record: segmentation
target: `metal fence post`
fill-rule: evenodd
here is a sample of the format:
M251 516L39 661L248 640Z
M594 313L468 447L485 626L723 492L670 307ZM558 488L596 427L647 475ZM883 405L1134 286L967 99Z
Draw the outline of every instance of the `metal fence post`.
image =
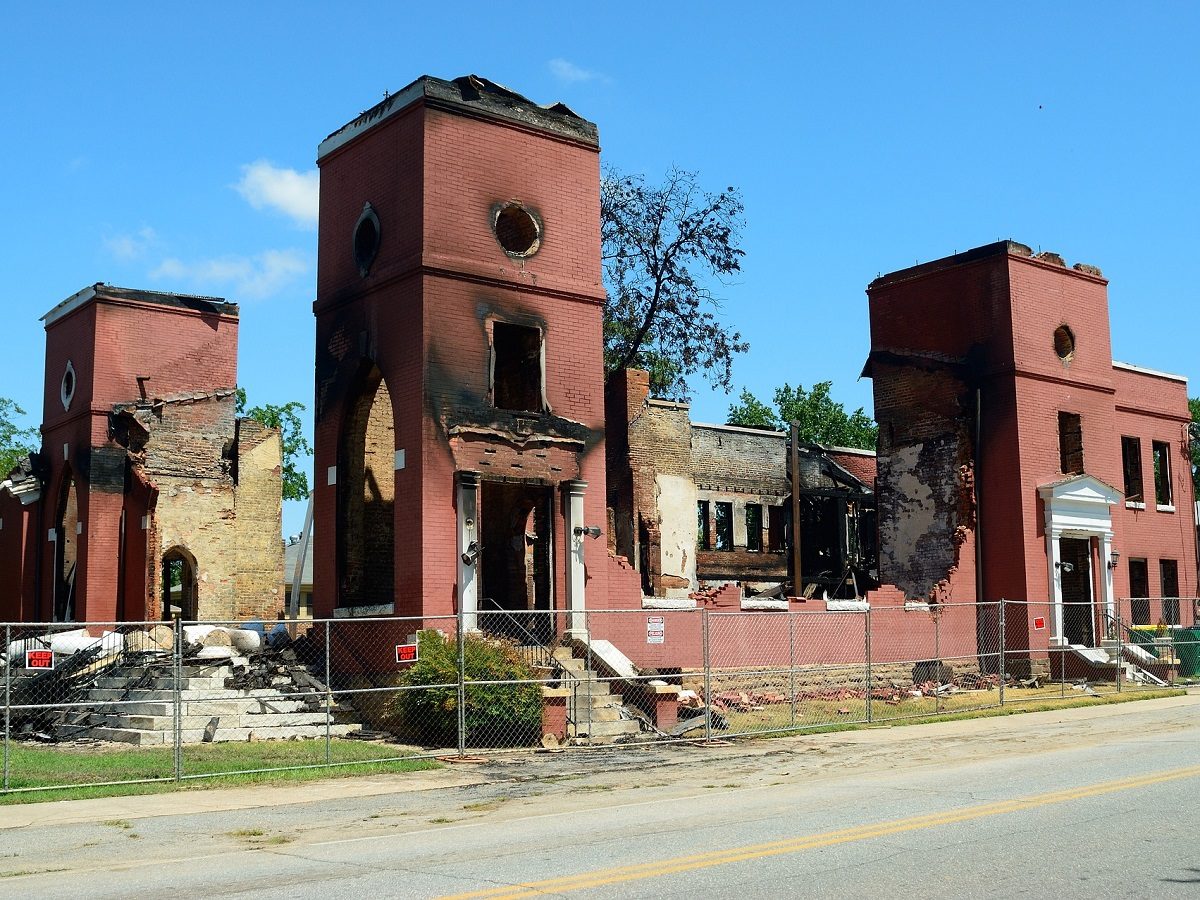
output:
M457 750L459 756L465 756L466 736L466 728L465 705L466 698L465 683L465 642L464 627L465 617L460 603L457 620L457 655L458 659L457 686L457 721L458 742Z
M9 790L10 780L10 755L11 705L11 672L13 665L13 661L7 658L8 650L11 644L11 625L6 625L4 649L6 655L4 701L4 727L3 750L3 775L2 786L5 791Z
M592 692L595 674L593 667L593 659L590 626L588 619L588 612L585 608L584 616L585 628L588 638L585 647L585 665L584 676L586 723L588 745L595 744L592 733L594 728L593 718L594 714ZM576 692L576 717L580 718L578 714L578 692Z
M873 715L872 705L873 683L871 637L872 626L871 609L868 601L865 616L865 625L864 629L865 669L866 690L865 699L865 717L868 724L872 723Z
M1005 656L1006 647L1005 599L1001 598L998 604L999 653L998 670L999 704L1002 708L1005 701L1006 673Z
M935 715L940 714L941 710L941 692L943 665L940 650L940 626L942 606L940 603L932 607L934 616L935 666L934 670L936 682L935 693Z
M791 713L791 725L795 728L797 719L796 682L796 663L794 629L795 613L790 610L787 614L789 643L789 689Z
M1124 663L1122 641L1122 624L1120 614L1120 609L1118 604L1115 619L1113 625L1115 633L1116 647L1116 692L1121 694L1122 690L1123 671Z
M331 640L330 633L333 621L326 620L324 629L325 645L324 651L326 700L325 759L327 765L331 764L331 724L332 710L331 663L330 657L331 647Z
M709 610L706 608L701 610L702 616L702 654L704 674L705 714L705 741L712 741L712 717L713 709L712 704L713 700L711 692L711 667L709 621Z
M173 776L176 783L182 779L182 661L183 643L182 622L179 612L173 611L172 615L174 627L174 666L173 679L174 683L173 700Z

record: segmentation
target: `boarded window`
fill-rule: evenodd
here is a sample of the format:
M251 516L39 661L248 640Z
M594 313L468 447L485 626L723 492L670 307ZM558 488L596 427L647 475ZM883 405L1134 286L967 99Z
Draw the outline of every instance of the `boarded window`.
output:
M1179 605L1178 566L1176 560L1162 559L1160 563L1160 568L1162 603L1162 622L1171 625L1179 625Z
M1131 620L1133 625L1150 625L1149 585L1147 560L1134 558L1129 560L1129 572L1131 607Z
M1153 441L1152 446L1156 502L1157 506L1172 506L1172 499L1170 468L1170 446L1166 442Z
M717 502L715 506L715 549L719 551L732 551L734 546L733 537L733 520L732 503L726 502Z
M1140 438L1124 436L1121 439L1125 497L1128 502L1144 502L1142 470L1140 452Z
M746 530L747 534L746 549L755 552L761 552L763 548L763 509L761 504L748 504L746 506Z
M1059 412L1060 471L1066 474L1083 474L1084 468L1081 417L1077 414L1065 412Z
M702 500L697 502L697 542L698 548L703 550L710 549L711 545L710 518L710 503L706 500Z
M496 321L493 325L493 398L494 406L500 409L527 412L543 412L542 390L541 331L537 328Z

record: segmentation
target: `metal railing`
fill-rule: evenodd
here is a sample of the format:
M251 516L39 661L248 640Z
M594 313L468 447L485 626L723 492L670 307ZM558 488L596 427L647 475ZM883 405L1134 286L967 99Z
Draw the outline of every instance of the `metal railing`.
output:
M844 611L683 609L587 610L585 639L568 637L565 611L481 611L481 632L465 632L460 616L316 620L299 623L220 622L0 624L3 641L3 792L209 778L220 775L291 769L360 766L551 745L596 747L635 742L696 741L915 720L996 707L1149 688L1197 677L1197 630L1190 624L1147 634L1131 624L1124 601L1112 615L1088 605L1004 601L872 608L850 604Z

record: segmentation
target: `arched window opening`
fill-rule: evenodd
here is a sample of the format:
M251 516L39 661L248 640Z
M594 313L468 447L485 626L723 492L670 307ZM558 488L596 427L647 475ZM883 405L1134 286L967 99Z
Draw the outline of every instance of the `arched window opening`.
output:
M197 568L194 558L186 551L178 546L167 551L162 558L161 574L163 619L170 619L176 608L179 612L182 621L195 621L199 616L197 589Z
M343 426L338 469L339 607L367 607L394 603L394 570L395 430L391 398L381 372L371 364L360 377L358 390L354 392Z
M76 602L76 579L78 559L80 526L78 496L75 479L69 469L63 477L55 535L56 540L55 553L54 621L74 621Z

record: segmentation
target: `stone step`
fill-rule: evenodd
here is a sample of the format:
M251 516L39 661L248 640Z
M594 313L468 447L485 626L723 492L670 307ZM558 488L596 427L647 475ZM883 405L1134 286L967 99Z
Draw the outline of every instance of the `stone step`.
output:
M213 742L248 741L252 735L258 740L286 740L296 738L324 738L326 731L324 724L317 726L311 725L271 727L267 726L226 728L218 727ZM100 740L128 743L140 746L169 745L173 743L173 732L169 730L159 730L107 727L101 726L91 730L87 736ZM181 732L182 742L186 744L202 743L204 738L204 729L188 729ZM330 736L342 736L360 730L358 725L336 724L329 727Z
M616 705L594 707L589 710L585 708L577 711L573 710L568 710L569 717L582 726L589 722L610 722L622 719L620 711L621 707Z
M247 713L290 713L311 711L303 701L259 698L243 698L245 699L184 701L180 705L180 715L212 716L217 715L235 715ZM106 704L98 708L97 712L110 715L174 716L174 703L170 700L135 701Z
M303 713L251 713L217 716L193 715L181 717L181 727L184 731L203 730L214 717L218 719L218 730L237 728L283 727L317 725L325 726L325 712L307 712ZM107 727L156 731L172 731L174 727L173 718L169 716L145 715L103 715L99 724Z
M224 689L227 675L223 674L218 676L191 676L180 680L180 689L188 690ZM95 683L98 689L118 689L130 686L137 678L109 675L99 678ZM173 690L175 686L175 680L169 676L155 678L142 685L137 689L168 690Z
M616 736L636 734L640 732L640 723L635 720L622 719L616 721L594 722L590 724L582 723L573 726L572 731L573 735L580 737L585 736L595 739L611 738Z
M238 690L222 689L189 690L180 691L181 700L187 701L200 700L227 700L257 698L274 698L282 700L294 700L300 697L311 696L324 697L322 693L284 693L271 689ZM149 689L137 689L125 690L110 688L94 688L88 691L88 699L95 701L134 700L143 701L173 701L174 692L169 690Z

